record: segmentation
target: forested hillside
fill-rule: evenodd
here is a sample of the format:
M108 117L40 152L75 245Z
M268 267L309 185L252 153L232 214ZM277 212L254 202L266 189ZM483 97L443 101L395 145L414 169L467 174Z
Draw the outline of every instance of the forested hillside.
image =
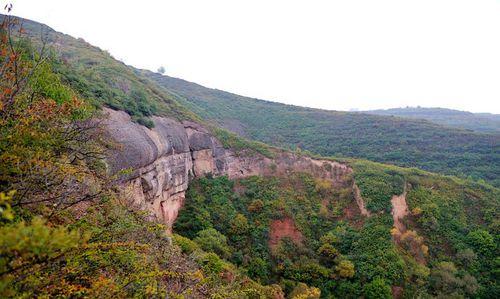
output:
M483 179L498 186L500 182L500 135L483 134L441 126L424 120L411 120L407 119L347 112L330 111L287 105L249 98L214 89L209 89L191 82L145 71L144 73L164 87L185 99L184 104L199 115L241 135L267 143L288 148L305 150L325 156L348 157L357 157L409 167L416 167L426 170L461 176L469 176L475 179Z
M171 79L189 89L189 97L181 93L182 88L157 85L164 78L142 73L114 59L107 53L82 41L44 27L41 37L38 24L25 19L22 31L18 18L1 18L0 35L0 298L333 298L499 298L498 276L500 245L499 231L500 189L487 183L351 158L312 159L305 151L293 153L244 139L201 120L220 122L251 137L282 145L338 155L364 156L448 172L462 172L494 181L498 179L498 140L495 136L448 129L427 122L308 109L243 98ZM177 203L172 235L163 219L136 205L150 206L156 202L145 202L144 193L156 198L166 190L158 188L160 179L170 188L179 191L176 173L185 174L186 198L168 198L158 205L164 213ZM238 175L259 166L263 173L230 179L228 175L199 171L192 165L228 170L214 160L218 154L233 162L241 158L240 168L232 171ZM112 171L112 153L145 152L147 173L139 169L124 168ZM103 106L114 108L124 127L113 128L116 137L136 129L137 137L151 136L124 144L110 137ZM141 155L125 155L124 159L134 166ZM180 145L185 145L186 160L178 159ZM382 150L392 149L392 155L384 156ZM163 123L163 131L150 128Z
M471 130L479 132L500 134L500 115L496 114L482 113L474 113L449 109L441 108L405 107L407 108L397 108L366 111L362 113L410 118L425 119L435 123L447 126Z
M260 177L231 181L225 177L200 179L193 183L181 214L175 225L176 232L195 241L192 246L215 252L243 268L249 276L265 284L279 283L289 295L300 282L318 288L324 298L388 298L395 294L404 298L453 297L471 297L494 298L500 291L495 281L497 265L493 261L498 255L498 238L497 222L500 194L497 189L412 170L390 167L368 162L357 161L352 163L355 171L354 175L371 216L366 217L359 212L348 185L340 189L331 187L322 180L303 173L298 173L285 177ZM408 207L408 215L397 225L391 215L391 201L403 193Z

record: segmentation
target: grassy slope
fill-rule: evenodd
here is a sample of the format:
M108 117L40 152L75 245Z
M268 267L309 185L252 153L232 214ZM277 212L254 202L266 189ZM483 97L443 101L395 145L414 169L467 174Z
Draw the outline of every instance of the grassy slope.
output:
M55 67L55 71L61 74L64 82L76 91L80 96L97 105L105 105L109 107L126 111L136 120L143 123L147 123L147 117L151 115L158 115L169 116L181 119L198 119L195 115L178 103L177 96L160 87L149 79L136 73L134 69L115 59L108 53L88 43L82 39L76 39L68 35L58 32L47 26L30 20L20 19L20 23L26 31L32 42L40 48L42 39L46 42L47 46L59 62ZM0 14L0 21L4 16Z
M442 108L432 108L410 107L405 108L397 108L382 110L363 111L363 113L380 115L404 117L405 118L413 118L424 119L443 125L487 133L500 133L500 115L483 113L474 113Z
M500 135L481 134L463 130L444 127L424 120L410 120L401 118L303 108L244 97L218 90L208 88L186 81L149 72L143 72L161 85L187 99L184 103L190 109L205 119L212 120L223 126L247 137L278 146L293 148L298 147L325 156L350 156L411 167L417 167L426 170L448 174L472 176L474 178L481 178L498 185L500 176Z

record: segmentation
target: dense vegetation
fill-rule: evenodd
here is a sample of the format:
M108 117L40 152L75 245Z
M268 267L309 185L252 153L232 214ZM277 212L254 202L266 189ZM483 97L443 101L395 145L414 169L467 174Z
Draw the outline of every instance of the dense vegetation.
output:
M425 119L435 123L451 127L473 130L474 131L500 134L500 115L496 114L482 113L474 113L449 109L439 108L405 107L407 108L396 108L381 110L364 111L364 113L409 118Z
M498 266L494 261L498 256L498 232L499 190L483 185L432 175L416 170L406 170L368 162L356 161L351 163L355 170L354 176L373 215L367 218L360 215L349 184L341 188L332 188L329 183L302 173L296 173L286 178L256 177L232 181L224 177L199 179L191 185L185 205L174 227L176 232L191 239L204 250L214 252L245 269L248 275L264 284L279 283L288 295L305 286L319 289L322 297L377 298L390 298L394 292L407 298L436 296L496 298L500 291L495 277ZM405 219L407 230L401 233L393 229L390 197L403 193L406 184L408 189L407 201L412 214Z
M56 72L61 63L24 39L14 19L7 18L2 21L0 29L0 72L1 76L0 103L0 298L116 298L135 297L176 298L185 296L222 298L251 297L272 297L280 292L277 286L265 287L247 278L234 266L214 254L198 249L185 252L183 238L176 238L174 242L166 235L164 226L146 220L145 213L131 209L115 190L114 178L106 173L103 160L106 147L111 146L103 137L100 129L98 112L88 103L93 101L79 98L80 92L75 92Z
M460 176L469 176L475 179L483 179L498 186L500 185L500 135L483 134L445 127L425 121L347 112L340 112L306 108L270 102L244 97L219 90L211 89L186 81L149 72L143 72L167 89L180 95L184 105L205 119L214 121L220 125L243 136L277 146L294 149L298 148L325 156L348 157L357 157L409 167L418 167L425 170Z

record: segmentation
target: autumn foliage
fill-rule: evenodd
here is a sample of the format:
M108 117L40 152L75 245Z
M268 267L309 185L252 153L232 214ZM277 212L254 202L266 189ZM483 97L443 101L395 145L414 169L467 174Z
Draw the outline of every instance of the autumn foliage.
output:
M53 210L65 208L84 201L95 199L101 191L98 181L103 175L98 162L102 154L95 122L91 121L92 109L75 95L69 88L62 84L60 78L51 71L51 59L44 51L44 46L37 49L22 37L23 28L15 20L5 17L1 25L0 32L0 52L2 56L0 62L1 87L0 98L0 187L6 191L16 190L12 200L12 207L41 204L45 204Z

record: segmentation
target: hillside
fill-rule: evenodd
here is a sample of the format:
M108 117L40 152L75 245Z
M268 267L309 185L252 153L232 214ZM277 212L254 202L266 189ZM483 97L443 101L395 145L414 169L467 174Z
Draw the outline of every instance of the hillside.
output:
M444 127L422 120L412 120L390 117L312 109L252 99L221 91L211 89L186 81L132 68L114 59L107 53L87 43L81 39L76 39L35 22L23 20L24 26L35 41L39 42L41 30L52 44L59 59L54 71L62 75L62 80L76 91L84 98L98 106L104 106L127 111L136 122L152 127L151 115L171 116L182 119L205 119L245 137L284 148L305 150L322 156L355 157L447 174L483 179L498 186L500 182L500 135L482 134Z
M294 149L298 148L325 156L346 157L356 157L408 167L416 167L431 171L486 180L498 186L500 182L500 135L483 134L441 126L424 120L399 118L347 112L330 111L287 105L249 98L214 89L210 89L187 81L145 71L143 73L167 89L178 94L184 99L183 104L202 117L241 135L253 139L278 146Z
M223 110L207 110L170 88L161 86L149 77L85 42L46 28L51 43L46 56L35 53L41 43L35 33L38 24L25 20L28 37L9 39L18 26L10 19L0 25L0 249L0 298L7 298L333 298L497 298L500 293L498 282L500 189L487 183L351 158L337 159L277 148L240 137L216 126L214 121L238 108L241 114L249 113L258 105L283 123L273 122L279 133L300 131L300 135L292 135L312 144L324 136L315 132L319 125L341 127L350 132L364 132L367 123L373 137L400 130L422 143L421 129L438 129L443 142L460 137L465 144L478 143L463 154L458 146L452 148L458 161L475 152L481 160L489 153L492 168L498 167L497 153L480 142L497 142L489 136L448 129L426 122L302 108L243 98L231 104L237 96L217 91L227 96L222 104L218 97L206 98ZM368 133L359 136L360 144L369 140ZM320 122L306 127L312 115ZM239 126L247 134L260 131Z
M363 111L363 113L380 115L393 116L408 118L426 119L432 122L446 126L471 130L479 132L500 134L500 115L485 113L474 113L456 110L441 108L405 107L407 108L398 108Z
M115 59L108 53L88 43L82 39L76 39L70 36L56 31L48 26L29 20L19 18L17 23L21 25L34 46L39 50L44 49L47 55L53 56L54 71L61 75L61 79L82 97L98 107L105 106L126 111L138 122L147 125L151 125L148 117L154 115L167 115L182 119L196 118L196 116L178 103L175 96L145 77L135 73L134 69ZM0 22L5 17L0 14Z
M444 179L368 163L355 163L355 177L368 204L369 216L364 216L356 205L349 187L333 188L321 180L304 173L298 173L283 177L252 177L247 179L229 180L225 177L200 179L194 182L187 195L186 204L174 226L175 231L198 242L205 249L211 248L247 270L250 276L261 282L281 284L289 295L297 281L319 288L323 297L374 298L429 296L443 296L472 297L473 292L481 298L492 298L498 295L497 285L491 283L495 266L490 264L491 258L498 255L493 235L484 230L479 223L497 216L486 211L498 211L498 191ZM204 241L210 233L223 241L218 247ZM483 252L479 240L487 240ZM397 201L403 204L398 208Z

